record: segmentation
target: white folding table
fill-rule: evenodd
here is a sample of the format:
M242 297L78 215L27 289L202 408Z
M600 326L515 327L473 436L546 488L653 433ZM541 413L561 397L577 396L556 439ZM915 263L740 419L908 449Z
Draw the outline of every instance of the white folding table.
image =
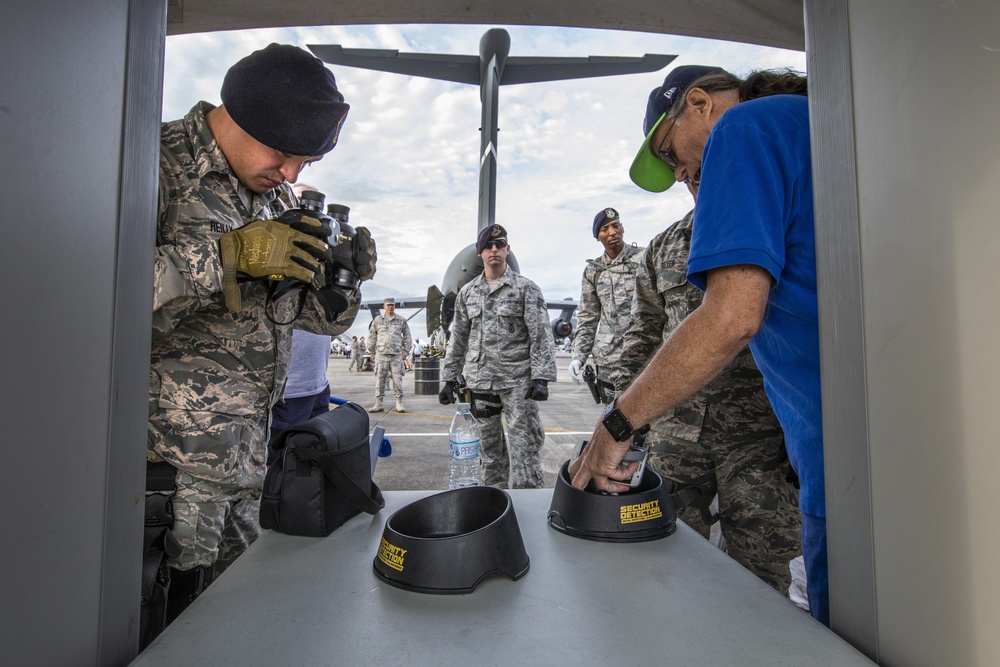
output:
M546 518L552 490L510 491L530 562L529 572L516 582L504 577L489 578L468 595L433 595L400 590L376 579L371 567L386 519L396 510L433 492L407 491L386 492L386 508L376 516L358 515L326 538L293 537L268 531L137 658L133 665L291 666L336 665L532 666L537 665L637 665L803 667L868 665L872 662L680 522L675 535L644 543L603 543L571 537L549 528Z

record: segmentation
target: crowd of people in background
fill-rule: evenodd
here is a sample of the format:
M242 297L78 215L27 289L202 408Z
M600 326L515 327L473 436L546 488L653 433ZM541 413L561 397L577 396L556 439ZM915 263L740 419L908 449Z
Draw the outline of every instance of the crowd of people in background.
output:
M349 339L344 336L339 337L333 337L330 342L330 356L335 356L348 358L356 362L360 356L365 356L360 351L358 336L353 336ZM413 339L409 355L410 360L421 358L426 352L437 351L437 349L430 346L428 342L415 337ZM364 344L364 337L361 337L360 344ZM412 370L411 366L406 370ZM354 370L353 366L349 370Z

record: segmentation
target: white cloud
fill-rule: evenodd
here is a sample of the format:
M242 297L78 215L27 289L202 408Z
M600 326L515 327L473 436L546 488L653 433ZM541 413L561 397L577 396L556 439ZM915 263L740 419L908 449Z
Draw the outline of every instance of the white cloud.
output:
M497 221L506 226L523 273L539 284L548 299L577 298L584 261L602 251L590 232L594 212L611 205L621 212L628 240L641 244L689 211L691 197L679 187L658 196L642 191L628 180L627 169L640 143L646 97L672 66L690 63L719 65L741 76L756 68L792 67L804 71L804 53L733 43L646 33L512 26L510 56L638 56L648 53L678 54L674 63L658 73L501 87L499 109ZM301 176L325 192L329 201L350 205L352 224L369 226L378 243L379 267L372 295L380 288L398 296L425 295L427 286L439 282L456 252L475 240L478 193L480 103L478 87L343 67L330 66L352 109L337 148ZM480 38L490 26L385 25L266 29L167 37L163 119L179 118L201 99L218 104L222 79L231 63L274 41L300 45L333 43L349 48L377 48L426 53L478 54ZM355 333L367 326L368 316L360 314Z

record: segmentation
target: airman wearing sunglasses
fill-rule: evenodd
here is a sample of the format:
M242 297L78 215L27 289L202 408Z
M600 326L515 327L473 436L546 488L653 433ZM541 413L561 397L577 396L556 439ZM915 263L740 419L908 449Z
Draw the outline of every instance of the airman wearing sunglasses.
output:
M455 381L463 374L475 400L477 418L482 422L481 457L484 484L510 488L542 488L543 482L539 451L545 439L537 405L548 398L547 382L556 380L555 349L545 301L539 288L531 281L510 269L506 263L510 250L505 228L495 224L481 230L475 247L484 264L484 271L461 289L455 301L455 312L442 375L444 386L438 397L442 405L455 402ZM501 416L506 423L509 440L505 441Z

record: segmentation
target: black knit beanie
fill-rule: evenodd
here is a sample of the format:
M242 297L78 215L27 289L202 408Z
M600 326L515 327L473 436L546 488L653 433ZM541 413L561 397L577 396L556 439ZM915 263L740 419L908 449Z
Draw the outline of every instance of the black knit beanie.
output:
M276 150L295 156L317 156L326 154L336 145L341 127L349 109L337 88L334 75L318 58L295 46L272 43L265 48L254 52L233 65L226 74L221 91L222 103L235 123L257 141Z
M615 209L608 207L599 212L594 219L592 229L594 237L597 238L600 230L602 226L612 221L619 219L619 214Z

